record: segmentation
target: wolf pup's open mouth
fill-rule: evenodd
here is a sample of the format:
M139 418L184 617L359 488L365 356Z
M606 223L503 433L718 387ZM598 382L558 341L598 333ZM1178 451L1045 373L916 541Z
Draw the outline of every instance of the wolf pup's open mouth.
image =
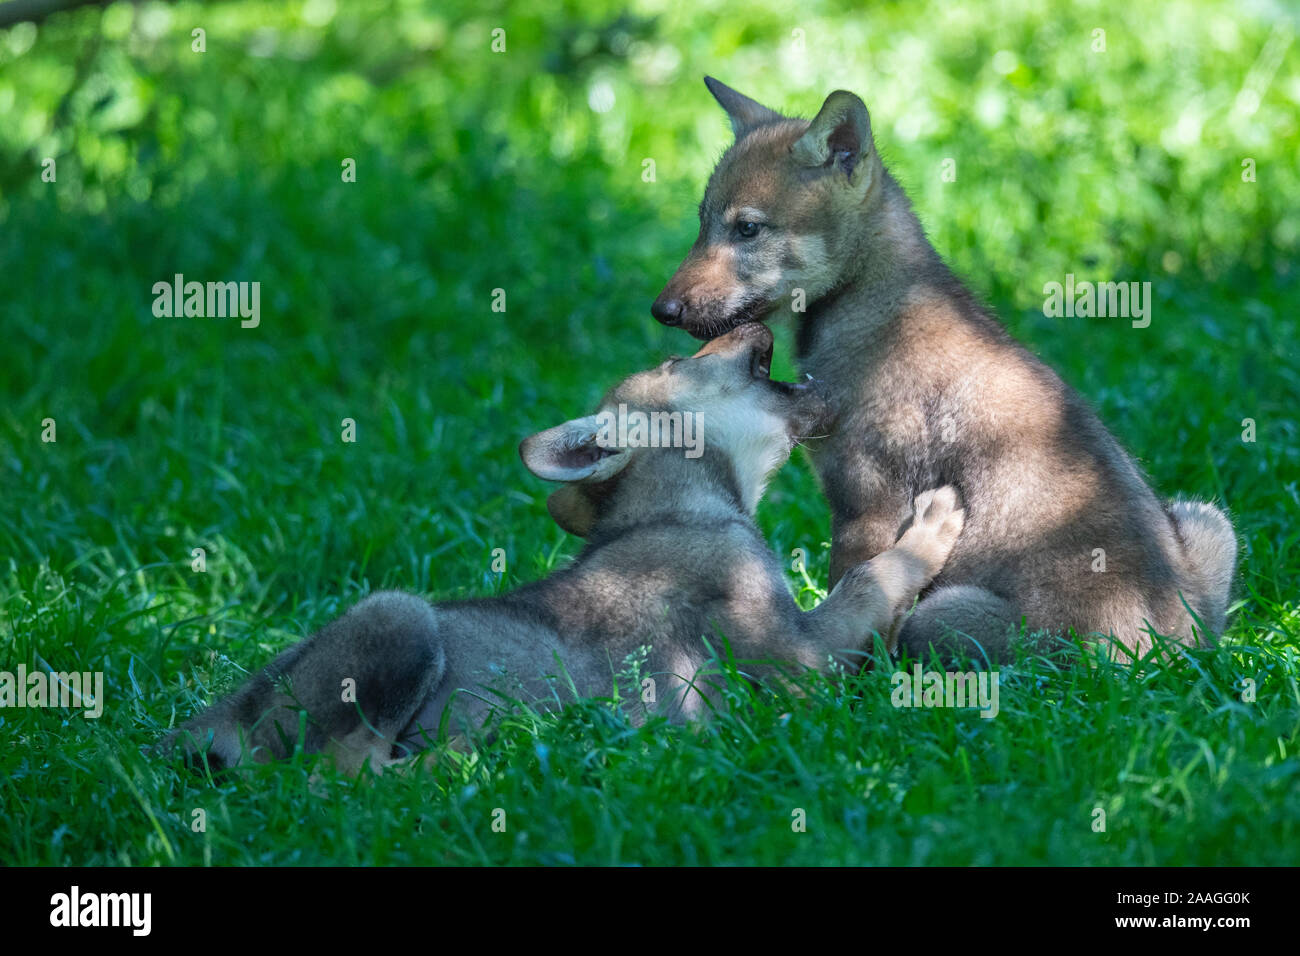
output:
M762 382L789 402L789 420L790 436L793 441L798 442L811 437L827 428L832 417L830 408L816 381L810 376L799 382L788 382L771 378L771 368L775 345L770 337L765 347L754 352L751 361L751 375L755 379Z
M729 315L717 318L692 321L689 317L680 323L681 328L697 339L707 341L725 334L747 323L765 321L775 304L761 299L752 301L738 308Z

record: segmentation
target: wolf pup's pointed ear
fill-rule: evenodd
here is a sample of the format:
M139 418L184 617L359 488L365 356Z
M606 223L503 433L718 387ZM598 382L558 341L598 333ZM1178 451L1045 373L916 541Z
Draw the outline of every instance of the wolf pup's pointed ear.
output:
M630 451L624 448L608 447L598 440L607 427L597 414L570 421L538 433L521 442L519 451L525 466L535 475L546 480L572 482L592 480L603 481L618 473L630 460Z
M756 127L785 119L782 115L729 87L710 76L705 76L704 82L711 93L727 113L737 140Z
M868 111L861 99L851 92L839 90L830 94L802 137L793 144L791 151L795 160L803 166L816 167L831 164L844 172L853 186L862 186L872 166L868 161L874 152Z

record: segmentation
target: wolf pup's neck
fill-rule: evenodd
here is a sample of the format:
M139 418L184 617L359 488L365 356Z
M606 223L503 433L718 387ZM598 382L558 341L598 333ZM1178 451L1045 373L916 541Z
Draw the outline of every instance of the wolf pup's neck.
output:
M597 516L587 540L592 547L605 544L641 527L660 527L677 523L699 527L707 523L754 522L745 508L738 479L725 455L704 455L696 459L687 459L675 449L657 450L655 459L632 463L616 480L618 485L607 490L596 503Z
M853 252L844 258L838 283L828 293L811 303L796 325L796 352L802 366L834 364L832 354L819 354L829 342L839 343L831 351L842 361L861 363L862 351L882 351L912 292L921 287L944 287L953 283L953 276L929 242L904 190L885 169L880 194L867 202L848 228L857 231L858 239ZM856 347L848 352L841 347L846 341Z

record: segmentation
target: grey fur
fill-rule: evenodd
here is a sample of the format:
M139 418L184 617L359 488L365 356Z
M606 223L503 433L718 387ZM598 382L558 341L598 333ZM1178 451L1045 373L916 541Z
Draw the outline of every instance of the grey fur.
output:
M475 730L503 697L551 706L573 695L611 695L615 676L643 645L651 648L643 672L657 682L654 704L642 700L641 687L624 688L624 704L637 721L654 711L677 721L703 714L717 697L702 670L710 658L703 639L724 635L753 676L772 675L778 663L824 669L832 659L859 664L876 631L891 642L898 617L941 568L960 532L963 514L952 488L917 495L910 528L873 559L848 569L827 599L810 613L797 609L780 564L767 547L751 516L765 481L787 458L797 440L825 426L827 408L814 385L777 383L768 378L773 338L766 327L753 323L714 340L689 359L672 360L626 380L606 397L601 409L688 411L704 416L705 454L689 459L679 447L624 447L600 437L590 416L538 433L520 446L525 463L537 475L568 480L547 502L556 521L589 540L572 566L502 597L432 605L411 594L377 593L281 655L263 672L170 735L163 745L205 750L214 766L282 757L294 746L333 753L345 770L386 765L440 733L459 734ZM342 699L346 680L356 681L355 703Z

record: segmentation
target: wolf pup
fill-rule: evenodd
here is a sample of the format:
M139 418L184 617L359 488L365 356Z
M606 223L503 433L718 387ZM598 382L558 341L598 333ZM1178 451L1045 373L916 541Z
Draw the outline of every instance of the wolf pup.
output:
M825 668L831 659L859 665L874 630L890 639L893 623L943 565L961 530L964 515L950 487L918 495L909 528L881 554L845 572L827 599L809 613L796 607L778 559L770 552L752 517L767 479L786 461L795 442L826 427L827 407L813 383L789 384L770 380L772 332L752 323L714 340L689 359L673 359L629 378L610 392L598 412L526 438L519 451L535 476L565 483L547 500L550 513L563 528L588 540L572 566L505 596L435 605L403 592L377 593L284 653L237 691L170 734L163 746L205 747L211 766L230 766L249 752L258 762L285 756L299 741L299 711L304 711L302 747L332 753L343 770L380 767L418 748L447 721L453 734L472 730L489 716L491 695L541 701L565 685L581 696L610 694L619 665L648 644L646 672L656 680L658 704L635 704L637 720L646 706L678 721L697 715L716 699L707 683L694 680L710 659L703 637L725 635L736 658ZM691 417L704 447L674 447Z
M1146 628L1187 643L1221 631L1238 547L1224 513L1206 503L1157 499L1135 464L1081 398L1050 369L1012 339L946 266L927 239L903 191L880 162L864 102L848 91L833 92L811 122L782 115L708 77L705 83L730 117L736 139L717 164L699 206L699 238L651 308L656 319L707 340L740 324L795 310L797 362L822 384L839 417L827 439L809 445L833 513L832 580L893 542L918 490L939 485L955 485L967 509L965 531L941 574L900 631L902 645L919 656L932 647L977 654L963 634L997 657L1009 654L1008 630L1023 620L1031 630L1109 635L1139 654L1152 644ZM1196 629L1183 601L1201 621Z

